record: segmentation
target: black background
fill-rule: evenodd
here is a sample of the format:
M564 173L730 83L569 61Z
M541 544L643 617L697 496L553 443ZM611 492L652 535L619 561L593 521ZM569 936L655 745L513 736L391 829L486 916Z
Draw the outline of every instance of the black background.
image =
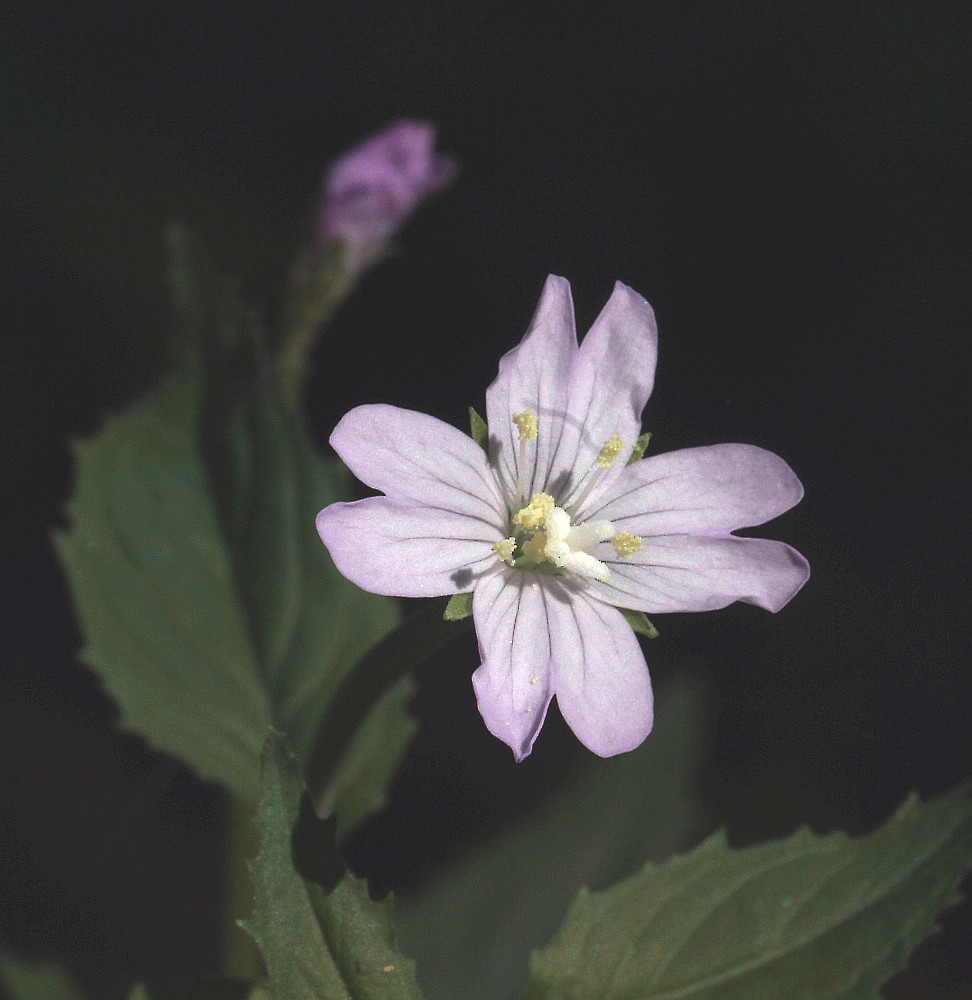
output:
M940 792L970 773L968 544L969 236L969 9L967 3L658 3L631 14L611 5L382 4L122 6L69 2L2 14L3 255L4 597L0 939L25 954L63 956L86 981L103 988L112 969L145 977L203 971L212 963L222 801L217 791L112 728L113 706L75 660L78 631L47 537L72 486L67 436L88 433L152 377L165 314L160 231L166 217L188 217L268 316L291 234L328 160L397 116L431 118L464 167L454 188L421 210L400 237L406 253L370 274L322 338L310 393L310 425L322 444L341 413L361 401L385 401L428 411L460 425L494 376L498 357L521 337L548 271L571 279L580 329L590 324L618 277L649 298L660 320L660 365L646 420L654 451L739 439L783 454L807 486L804 503L764 530L801 548L813 566L810 584L778 617L741 605L713 615L665 616L650 661L658 673L683 656L704 661L718 710L704 793L737 844L785 834L802 822L863 832L885 817L910 789ZM416 711L424 724L390 804L350 847L351 859L383 888L410 884L453 843L531 799L573 743L552 719L529 762L518 767L478 723L468 677L477 662L471 639L423 669ZM972 983L967 908L924 953L924 997Z

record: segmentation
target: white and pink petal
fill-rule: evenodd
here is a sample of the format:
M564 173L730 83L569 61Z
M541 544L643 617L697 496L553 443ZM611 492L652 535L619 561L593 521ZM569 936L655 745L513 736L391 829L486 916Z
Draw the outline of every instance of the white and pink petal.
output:
M803 486L784 459L764 449L746 444L723 444L713 446L684 449L647 458L626 467L611 489L581 508L579 516L610 521L619 530L626 530L638 536L720 533L761 524L778 516L799 502L803 495Z
M618 610L592 598L585 592L549 579L542 587L551 642L551 658L554 689L561 714L578 739L596 754L606 757L634 749L644 740L653 726L653 694L647 665L634 632Z
M396 499L463 514L501 530L505 520L505 509L501 500L496 479L480 446L456 428L430 415L385 404L358 406L344 416L330 436L331 445L355 476L368 486Z
M565 279L552 275L547 278L536 312L522 341L500 359L498 375L486 392L487 421L491 440L491 458L509 496L513 494L519 480L523 481L527 497L545 488L563 425L569 370L578 350L570 287ZM536 417L538 434L534 440L521 442L511 417L528 410Z
M481 520L461 514L425 507L383 497L372 497L357 502L332 504L317 515L317 529L338 570L356 585L372 593L409 597L434 597L469 591L482 574L496 564L497 558L492 546L502 536Z
M601 478L592 496L600 495L623 469L641 431L641 416L652 390L657 359L657 327L652 309L642 296L618 281L610 298L581 343L570 372L563 432L558 445L552 472L553 482L569 477L574 485L595 462L603 446L617 434L622 442L619 459Z
M607 560L611 575L605 582L591 581L587 589L594 596L614 606L654 613L707 611L725 607L736 601L751 603L773 612L780 610L800 589L809 577L809 564L799 552L779 541L754 538L671 535L644 538L642 549L626 560Z
M501 565L479 579L474 593L473 611L482 664L471 676L480 713L489 731L510 746L517 762L528 756L544 720L552 695L550 672L551 638L542 591L535 574L512 571Z

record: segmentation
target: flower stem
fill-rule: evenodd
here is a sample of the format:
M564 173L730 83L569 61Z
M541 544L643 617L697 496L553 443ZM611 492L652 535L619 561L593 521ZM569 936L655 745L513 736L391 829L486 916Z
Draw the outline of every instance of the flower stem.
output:
M260 961L254 941L238 924L238 920L251 918L253 905L253 892L248 871L248 863L257 853L257 831L254 819L254 805L235 796L230 796L227 805L224 867L221 939L221 972L225 975L250 980L259 974Z
M443 617L447 599L428 601L422 610L406 619L395 629L372 647L356 664L340 684L321 721L306 761L305 779L316 807L326 801L331 784L357 730L384 694L402 677L471 626L472 617L456 621L446 621Z

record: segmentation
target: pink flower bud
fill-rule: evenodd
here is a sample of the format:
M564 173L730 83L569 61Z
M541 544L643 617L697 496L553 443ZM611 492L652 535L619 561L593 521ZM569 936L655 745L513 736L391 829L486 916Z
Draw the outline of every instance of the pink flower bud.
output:
M359 273L376 256L421 201L442 189L454 179L459 165L455 157L435 153L436 127L428 122L401 120L389 126L336 160L325 174L316 237L318 248L325 249L339 241L345 242L347 255L346 266L351 275Z

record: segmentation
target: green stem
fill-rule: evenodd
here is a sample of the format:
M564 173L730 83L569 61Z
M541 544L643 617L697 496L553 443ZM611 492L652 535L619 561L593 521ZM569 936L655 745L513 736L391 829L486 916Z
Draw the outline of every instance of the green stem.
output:
M445 621L442 616L448 600L433 600L420 612L409 617L368 651L341 682L322 719L306 762L305 780L316 805L324 800L340 764L357 730L379 700L394 684L422 662L472 625L472 617L457 621Z
M222 942L222 974L244 979L255 979L259 973L260 962L254 941L236 922L241 919L250 919L253 907L253 893L247 865L257 854L258 839L254 816L254 803L232 796L227 807L224 865Z

